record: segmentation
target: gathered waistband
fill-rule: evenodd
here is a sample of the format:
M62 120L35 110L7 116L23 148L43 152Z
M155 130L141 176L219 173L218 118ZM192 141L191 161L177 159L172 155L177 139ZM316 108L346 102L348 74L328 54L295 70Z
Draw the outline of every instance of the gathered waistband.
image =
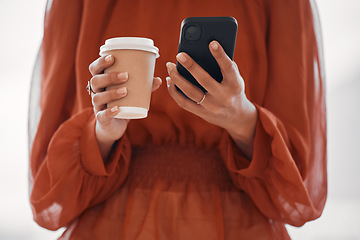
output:
M213 185L217 185L222 188L231 185L231 180L224 163L217 149L202 149L194 146L183 148L176 146L148 146L144 147L133 147L132 151L132 155L128 177L131 182L141 182L150 185L156 180L159 180L167 182L194 182L198 184Z

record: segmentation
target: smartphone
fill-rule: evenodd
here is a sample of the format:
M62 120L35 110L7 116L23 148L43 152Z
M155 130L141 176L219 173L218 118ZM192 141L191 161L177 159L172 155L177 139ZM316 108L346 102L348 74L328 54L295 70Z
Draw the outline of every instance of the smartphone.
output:
M212 55L209 49L209 44L214 40L218 41L225 51L228 56L232 59L234 54L237 32L237 22L235 18L231 17L191 17L183 20L181 25L178 52L185 52L217 81L221 82L223 78L220 68L215 59ZM207 92L186 69L177 61L177 70L183 77L205 92Z

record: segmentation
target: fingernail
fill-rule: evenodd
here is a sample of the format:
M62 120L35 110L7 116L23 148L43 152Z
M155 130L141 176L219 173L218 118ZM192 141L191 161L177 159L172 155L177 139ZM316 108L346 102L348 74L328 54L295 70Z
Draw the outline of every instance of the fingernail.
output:
M124 87L117 89L117 93L121 95L124 94L126 94L127 91L125 87Z
M110 62L112 57L113 56L109 55L105 57L105 61Z
M169 76L170 74L170 73L172 70L172 63L171 62L167 62L166 65Z
M111 109L110 111L114 113L118 111L118 106L116 106L112 108Z
M186 58L184 54L183 53L179 53L176 57L178 61L182 62L186 62Z
M161 84L162 83L162 79L159 77L154 77L159 80L160 80Z
M167 87L171 86L170 85L171 78L170 77L166 77Z
M119 79L128 79L128 72L123 72L125 73L119 73L118 76Z
M210 46L211 46L213 50L217 50L218 49L218 45L217 42L213 41L214 42L211 42Z

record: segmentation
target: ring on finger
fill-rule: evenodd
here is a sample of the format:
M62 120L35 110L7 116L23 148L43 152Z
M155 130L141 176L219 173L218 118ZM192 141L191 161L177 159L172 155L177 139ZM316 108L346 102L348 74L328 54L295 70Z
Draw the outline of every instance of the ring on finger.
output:
M91 93L95 94L95 93L92 88L89 80L88 83L86 87L86 89L89 95L91 95Z
M203 102L206 96L206 94L205 92L201 100L197 102L195 102L199 105Z

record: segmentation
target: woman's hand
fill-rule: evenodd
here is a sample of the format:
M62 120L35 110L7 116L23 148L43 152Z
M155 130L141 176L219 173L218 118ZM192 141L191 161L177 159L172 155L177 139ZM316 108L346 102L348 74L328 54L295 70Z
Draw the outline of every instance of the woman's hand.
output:
M114 117L119 113L119 108L116 106L110 109L107 108L107 104L115 100L125 97L127 94L127 90L124 86L120 86L128 80L128 73L126 72L119 73L119 72L104 73L104 70L109 67L114 63L114 57L110 55L98 58L90 64L89 69L93 77L90 81L90 86L94 93L91 94L93 108L96 118L96 136L104 161L107 159L115 142L122 137L126 129L129 120L125 119L119 119ZM153 85L153 91L160 87L162 82L160 78L154 78ZM104 89L113 85L119 85L119 87L109 90Z
M168 72L170 77L166 78L168 89L170 94L179 106L213 124L226 129L236 143L248 158L252 158L254 136L257 119L257 111L255 107L247 98L245 94L245 86L236 64L228 57L223 49L218 42L214 41L209 44L210 50L220 67L223 77L222 83L218 83L189 56L185 53L178 53L177 58L178 62L186 68L198 82L207 91L204 96L203 91L186 80L178 72L174 63L167 63ZM188 98L184 96L176 89L175 84L185 94Z

